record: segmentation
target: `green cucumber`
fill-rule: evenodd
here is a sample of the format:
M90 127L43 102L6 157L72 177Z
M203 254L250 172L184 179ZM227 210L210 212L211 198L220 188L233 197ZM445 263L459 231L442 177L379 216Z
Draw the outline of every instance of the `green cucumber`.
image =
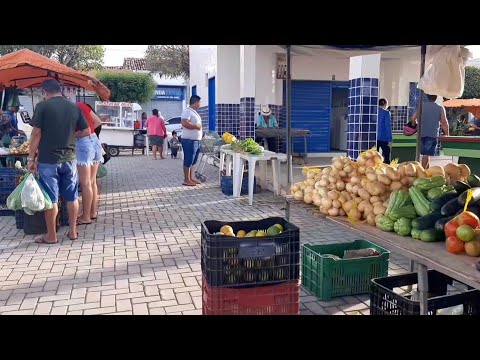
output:
M434 228L437 221L444 218L444 216L439 213L434 213L423 216L417 218L412 221L412 227L419 230L424 230Z

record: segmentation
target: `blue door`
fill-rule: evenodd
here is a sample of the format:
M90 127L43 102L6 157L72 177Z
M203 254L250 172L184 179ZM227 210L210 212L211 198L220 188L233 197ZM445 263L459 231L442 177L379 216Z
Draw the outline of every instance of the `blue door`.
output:
M307 138L308 152L311 153L330 152L330 138L331 96L332 82L328 81L307 81L293 80L291 84L291 124L292 128L303 129L307 129L311 131L311 135ZM304 147L303 138L293 138L293 152L304 152ZM285 107L285 81L284 81L283 104ZM286 121L282 122L286 125Z
M208 105L209 127L209 131L215 131L216 127L216 119L215 114L216 106L215 102L216 97L215 88L215 77L213 77L208 80Z
M192 88L191 95L193 96L197 95L197 86L196 85L192 86Z

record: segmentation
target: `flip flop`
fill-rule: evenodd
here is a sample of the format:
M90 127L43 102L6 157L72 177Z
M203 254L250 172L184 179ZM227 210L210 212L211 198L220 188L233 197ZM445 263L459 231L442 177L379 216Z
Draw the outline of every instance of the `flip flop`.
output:
M93 222L84 222L80 220L77 220L76 226L77 224L77 226L84 225L88 225L92 223Z
M69 240L73 241L78 239L78 232L77 235L75 238L71 238L67 232L67 238L68 236Z
M98 218L96 217L91 217L91 220L96 220Z
M34 242L38 244L55 244L59 241L52 242L46 241L44 237L40 237L42 238L35 239L35 241Z
M192 187L196 186L196 184L190 183L184 183L181 185L185 186Z

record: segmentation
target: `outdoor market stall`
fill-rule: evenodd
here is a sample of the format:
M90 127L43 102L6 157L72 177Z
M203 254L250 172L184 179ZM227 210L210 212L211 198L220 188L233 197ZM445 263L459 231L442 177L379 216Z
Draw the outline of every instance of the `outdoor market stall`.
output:
M294 198L319 207L320 211L339 224L362 233L374 242L382 244L396 250L411 259L411 271L415 261L418 266L419 313L425 315L429 313L429 275L428 268L434 269L476 289L480 289L480 274L475 267L480 248L480 240L473 236L473 226L479 226L478 218L469 230L458 224L458 218L453 216L461 213L467 197L475 193L473 205L477 206L480 183L467 167L449 163L445 168L433 167L425 171L417 162L405 163L398 168L394 166L382 165L383 159L376 151L366 151L358 159L334 158L332 166L312 172L307 171L305 182L292 185L291 190ZM286 91L287 155L288 167L291 168L291 54L291 45L287 45ZM450 198L439 207L440 200L434 200L433 190L431 202L426 199L426 193L437 180L439 186L436 190L441 199ZM380 52L384 47L347 45L334 47L352 50L363 50L368 49ZM425 71L425 58L427 48L424 44L421 48L421 79ZM416 160L420 158L420 137L416 137ZM394 203L402 209L396 214L388 213ZM432 242L441 240L445 230L449 237L445 244ZM286 219L290 218L290 206L287 198ZM449 253L461 253L464 248L471 257ZM422 102L419 102L418 119L422 114ZM292 173L288 171L288 184L292 183ZM399 205L399 196L403 197L403 205ZM421 134L421 121L416 131ZM469 231L468 238L464 236L463 230ZM467 210L480 212L473 206ZM425 96L422 89L419 98ZM340 214L349 218L337 218ZM473 240L478 243L468 243ZM456 233L457 228L462 230Z

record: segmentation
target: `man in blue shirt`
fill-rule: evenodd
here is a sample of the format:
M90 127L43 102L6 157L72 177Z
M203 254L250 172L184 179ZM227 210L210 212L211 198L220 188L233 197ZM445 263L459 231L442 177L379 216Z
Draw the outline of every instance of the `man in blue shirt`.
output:
M256 126L260 128L278 128L278 122L274 115L272 114L272 110L267 106L262 106L261 111L257 120ZM265 139L267 140L268 150L276 152L278 150L276 144L277 146L276 138L269 137ZM256 140L259 144L263 138L257 136Z
M386 99L383 98L379 100L378 121L377 144L377 148L382 150L382 155L384 158L384 162L388 164L391 162L390 157L392 138L391 115L389 111L385 110L388 108L388 103Z

